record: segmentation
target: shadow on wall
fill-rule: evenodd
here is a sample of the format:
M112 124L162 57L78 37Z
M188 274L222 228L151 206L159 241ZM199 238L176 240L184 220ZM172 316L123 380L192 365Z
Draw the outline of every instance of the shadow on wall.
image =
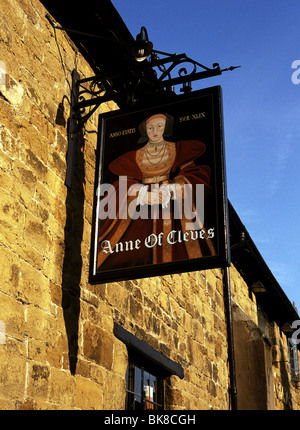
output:
M63 265L62 282L62 304L69 349L69 364L71 374L75 375L78 356L78 329L80 309L80 283L82 271L82 266L81 245L83 233L84 215L84 194L85 172L85 163L83 155L84 143L83 135L79 132L77 135L76 154L73 184L72 188L68 188L66 200L66 221L64 243L65 241L65 252Z

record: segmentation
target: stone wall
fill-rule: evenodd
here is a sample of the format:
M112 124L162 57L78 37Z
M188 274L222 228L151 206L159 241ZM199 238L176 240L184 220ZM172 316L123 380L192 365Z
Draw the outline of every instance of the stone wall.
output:
M1 138L0 253L2 272L0 292L0 319L5 325L5 340L0 346L0 404L2 409L47 408L122 409L125 405L125 374L127 363L127 351L125 345L113 336L114 321L118 323L168 357L179 362L185 368L185 378L170 377L167 402L170 408L228 408L227 346L221 275L219 271L188 274L94 286L88 285L88 276L96 139L97 115L88 123L78 151L74 190L68 191L64 183L66 171L67 125L72 70L76 67L81 77L91 76L93 72L64 32L54 32L45 17L46 11L39 1L8 0L0 10L0 59L5 67L5 80L0 86ZM115 109L114 104L108 104L101 109Z
M2 270L0 285L0 318L5 336L0 345L0 409L42 408L102 408L113 403L103 394L105 386L124 386L117 358L104 348L105 343L114 351L117 341L111 336L112 319L109 307L103 302L95 289L87 286L89 241L91 225L96 136L96 124L90 121L87 125L85 138L78 149L74 191L69 192L65 186L67 139L67 124L72 70L76 67L82 77L91 76L93 72L64 32L55 33L45 18L46 10L39 1L8 0L2 3L0 13L0 49L1 71L0 96L0 262ZM73 360L74 344L78 344L80 355L90 356L88 340L83 338L84 333L91 333L90 327L96 328L101 335L101 344L107 358L101 358L102 366L97 365L97 359L77 363L78 371L72 376L69 362ZM101 108L109 110L115 107L109 104ZM116 398L115 406L121 405Z
M2 270L0 287L0 409L125 409L125 373L128 359L126 346L113 335L115 322L168 357L182 365L185 375L183 380L176 376L168 378L166 390L166 406L170 409L230 409L227 332L224 305L222 270L212 270L92 286L88 282L90 239L91 232L97 120L97 113L118 108L111 102L102 106L86 125L78 143L74 187L69 191L65 185L67 142L67 127L72 69L76 68L82 78L90 76L94 73L72 42L64 32L54 31L45 17L47 12L38 0L6 0L0 7L0 187L0 263ZM235 269L231 268L232 282L235 299L253 320L257 322L255 301L249 297L247 285Z
M258 311L256 295L250 291L245 281L239 272L232 266L230 270L231 292L232 291L235 346L238 398L238 407L242 404L244 409L255 409L255 405L262 409L261 404L265 405L263 409L290 410L300 410L300 386L298 381L293 380L290 368L290 363L287 334L272 320L260 324L258 320ZM244 364L240 366L239 360L245 360ZM245 372L239 376L239 368ZM253 385L247 388L246 384ZM298 350L298 363L300 356ZM259 405L259 396L261 400Z

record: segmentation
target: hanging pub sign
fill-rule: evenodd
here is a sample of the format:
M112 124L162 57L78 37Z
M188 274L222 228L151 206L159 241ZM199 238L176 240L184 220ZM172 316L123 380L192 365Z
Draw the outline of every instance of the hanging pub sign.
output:
M229 254L227 226L227 209L221 103L221 88L217 86L172 99L162 104L128 112L116 111L100 115L97 153L90 272L90 283L96 283L139 278L220 267L229 265Z

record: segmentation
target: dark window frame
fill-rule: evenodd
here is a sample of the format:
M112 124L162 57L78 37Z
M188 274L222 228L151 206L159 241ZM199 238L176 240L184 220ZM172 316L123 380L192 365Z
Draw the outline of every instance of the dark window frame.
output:
M117 338L126 344L128 352L128 366L126 374L126 409L129 405L130 401L129 395L137 395L130 385L129 376L130 366L134 366L135 369L140 369L143 374L147 373L156 379L159 389L162 393L159 400L155 402L145 398L144 390L141 383L140 387L141 397L141 406L147 407L152 405L162 410L164 406L164 391L165 384L164 380L171 375L175 375L183 379L184 377L184 370L180 364L166 357L161 353L143 341L142 341L119 325L115 323L114 328L114 333ZM135 403L134 398L132 403Z
M129 361L126 376L126 410L164 410L164 393L165 379L152 370L148 367L144 367L142 363L138 361L136 357L133 360L129 355Z

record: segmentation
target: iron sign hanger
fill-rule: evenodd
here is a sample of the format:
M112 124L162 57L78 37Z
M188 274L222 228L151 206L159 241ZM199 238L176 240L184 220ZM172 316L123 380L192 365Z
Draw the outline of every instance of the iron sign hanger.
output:
M137 104L139 100L135 97L135 93L140 85L144 84L148 87L159 92L165 89L174 90L174 85L182 85L181 92L187 93L192 91L191 82L202 79L219 75L226 71L231 71L241 66L232 66L222 70L217 62L213 64L213 68L209 68L191 59L184 54L169 54L159 51L153 50L150 59L143 64L143 66L131 71L114 75L100 74L88 78L80 79L78 72L74 70L73 75L73 82L74 94L72 107L79 115L80 122L84 124L87 120L101 104L111 100L118 102L119 98L118 92L114 89L114 81L122 80L124 85L124 90L127 91L127 98L128 104ZM180 65L192 65L193 69L189 74L186 67L180 67L177 77L172 77L171 72ZM94 107L87 113L84 112L87 107ZM167 56L164 58L159 58L158 54ZM159 77L154 67L161 73ZM152 79L148 79L149 74Z
M71 105L69 123L69 140L67 166L66 185L72 187L75 159L76 135L101 104L112 100L121 105L133 106L139 103L139 96L146 92L159 95L175 94L173 86L182 85L181 92L188 93L192 90L191 82L219 75L226 71L231 71L241 66L232 66L228 68L221 69L218 63L214 63L211 68L205 66L183 54L171 54L153 49L153 44L149 42L146 28L142 27L140 33L132 44L114 39L95 35L59 26L53 22L49 14L45 16L55 30L62 30L73 33L115 43L132 53L132 60L127 69L116 73L103 73L81 79L79 74L75 68L72 73ZM188 72L187 67L192 66L192 71ZM176 68L177 72L177 77L173 76Z

